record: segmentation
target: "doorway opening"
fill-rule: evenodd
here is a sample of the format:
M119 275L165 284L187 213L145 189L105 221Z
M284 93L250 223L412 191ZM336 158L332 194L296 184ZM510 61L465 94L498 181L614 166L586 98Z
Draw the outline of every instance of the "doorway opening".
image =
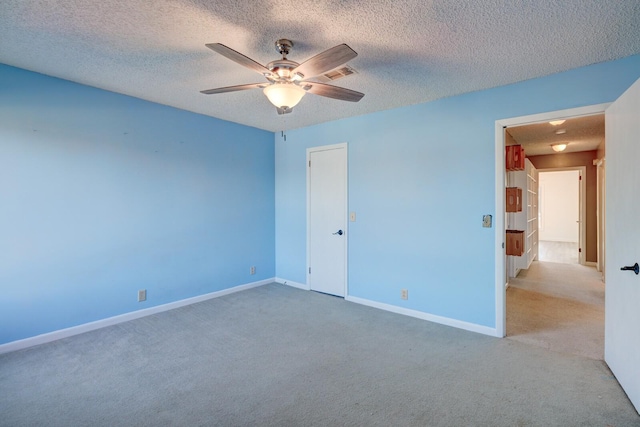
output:
M601 273L595 267L600 260L597 255L601 252L598 206L599 195L595 161L604 159L604 111L609 104L592 106L496 121L496 213L505 212L505 187L510 184L510 177L505 168L505 145L509 143L523 145L526 157L534 164L536 183L543 183L535 190L538 203L533 209L537 224L538 245L526 268L513 268L515 257L505 256L504 248L498 248L496 255L496 326L497 336L506 336L524 342L563 352L578 354L597 359L604 359L604 286ZM556 232L572 232L549 237L543 231L553 231L553 218L549 216L552 212L541 212L556 194L549 190L547 179L550 175L540 177L540 173L566 172L582 175L582 201L578 205L589 205L585 208L573 213L573 224L561 226ZM577 240L576 246L582 249L570 263L547 261L545 242L552 240ZM580 148L580 139L590 130L579 131L572 122L580 119L602 121L602 133L598 144ZM544 128L550 133L550 137L565 136L569 149L562 153L553 153L549 139L533 134ZM505 233L512 221L511 213L496 214L496 240L505 242ZM563 128L553 128L549 121L566 120L567 132L555 132ZM585 190L589 185L593 185L593 197ZM589 231L593 227L593 237Z
M538 169L538 238L538 261L571 264L585 264L585 220L586 167L581 165L576 167L544 169Z

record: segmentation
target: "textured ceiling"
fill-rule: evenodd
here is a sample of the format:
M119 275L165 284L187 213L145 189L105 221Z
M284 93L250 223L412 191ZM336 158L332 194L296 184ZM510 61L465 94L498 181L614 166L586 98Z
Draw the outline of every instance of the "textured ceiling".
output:
M278 131L384 110L538 77L586 65L640 53L640 1L636 0L411 0L407 1L293 0L171 0L1 0L0 5L0 59L2 63L267 130ZM205 43L223 43L264 65L279 57L273 43L280 38L290 38L295 45L288 59L300 62L335 45L346 43L360 55L348 63L359 73L337 80L334 84L367 94L359 103L339 101L308 94L290 114L279 116L259 89L206 96L198 92L204 89L263 81L261 76L205 48Z
M602 114L567 119L564 123L555 126L546 122L508 128L506 131L512 136L516 143L522 145L527 156L557 154L551 149L552 144L566 143L567 147L562 153L597 150L605 139L605 120Z

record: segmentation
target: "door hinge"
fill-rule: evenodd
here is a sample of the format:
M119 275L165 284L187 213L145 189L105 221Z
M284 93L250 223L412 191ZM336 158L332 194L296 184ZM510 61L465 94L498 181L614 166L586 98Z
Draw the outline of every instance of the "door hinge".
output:
M309 159L308 166L310 167L311 166L311 162Z
M582 178L582 175L579 175L579 179L581 182Z
M580 249L579 247L579 253L583 252L582 251L581 247Z
M309 266L308 273L311 274L311 269Z

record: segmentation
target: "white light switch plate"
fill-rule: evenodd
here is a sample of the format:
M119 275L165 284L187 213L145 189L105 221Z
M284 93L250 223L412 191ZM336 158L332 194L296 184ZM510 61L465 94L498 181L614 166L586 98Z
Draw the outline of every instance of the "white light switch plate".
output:
M490 215L483 215L483 227L488 228L490 228L492 225L492 216Z
M351 212L350 215L350 220L351 222L355 222L356 220L356 214L355 212Z

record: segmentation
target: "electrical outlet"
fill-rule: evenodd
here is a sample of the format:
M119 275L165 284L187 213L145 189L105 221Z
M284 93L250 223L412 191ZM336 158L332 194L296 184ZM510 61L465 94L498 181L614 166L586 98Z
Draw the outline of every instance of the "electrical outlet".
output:
M256 267L255 266L251 266L250 269L250 273L251 275L255 275L256 271Z
M147 296L147 292L146 289L144 289L138 291L138 302L142 302L146 300Z
M408 300L408 290L406 289L401 289L401 299L406 300Z

